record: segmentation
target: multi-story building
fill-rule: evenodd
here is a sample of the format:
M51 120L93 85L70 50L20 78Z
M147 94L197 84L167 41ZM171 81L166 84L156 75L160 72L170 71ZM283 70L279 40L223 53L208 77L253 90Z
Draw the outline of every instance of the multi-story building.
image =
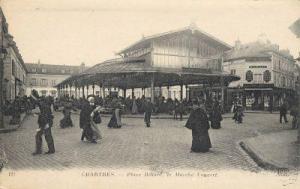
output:
M3 91L3 100L7 100L9 101L14 100L16 96L22 96L25 94L26 86L26 75L27 70L21 55L15 41L14 42L13 37L8 31L8 25L6 22L6 20L1 8L0 7L1 27L1 43L2 48L0 49L5 49L5 56L3 60L3 85L2 83Z
M26 94L29 95L34 88L39 94L39 95L46 96L50 95L55 97L58 95L55 86L62 81L74 74L76 74L80 73L86 68L84 63L83 62L80 66L58 65L42 64L40 62L36 63L26 63L27 71L28 69L27 80L27 90ZM71 95L75 94L75 91L71 91Z
M267 110L271 108L274 109L278 108L284 100L290 100L294 93L295 85L295 78L294 73L295 63L293 57L288 50L279 50L279 46L272 43L264 37L260 36L258 40L254 42L246 44L242 44L239 40L235 42L235 47L226 54L223 65L224 71L240 76L241 80L230 83L228 90L228 95L230 100L238 96L243 102L247 109L254 109Z

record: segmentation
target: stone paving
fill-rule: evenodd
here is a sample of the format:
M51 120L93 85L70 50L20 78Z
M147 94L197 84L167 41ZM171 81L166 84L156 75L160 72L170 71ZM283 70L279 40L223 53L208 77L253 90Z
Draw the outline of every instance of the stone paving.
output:
M46 155L32 156L35 144L34 138L37 127L37 116L29 116L17 131L10 133L0 134L1 149L4 150L8 161L7 168L16 169L59 169L57 170L72 168L137 168L155 170L193 169L204 170L216 170L233 169L253 171L259 171L260 169L239 147L237 144L242 139L268 133L284 130L288 130L291 128L290 124L278 124L279 114L258 114L252 113L246 114L243 124L235 124L232 119L228 118L223 120L221 130L216 130L210 129L209 132L213 147L209 153L190 153L191 140L191 131L183 127L186 121L179 121L164 119L153 119L151 127L147 128L144 126L143 119L133 118L127 118L122 120L124 126L120 129L108 129L106 126L109 120L109 117L103 117L103 121L100 127L103 134L103 138L98 144L94 144L80 141L81 131L78 126L79 118L77 114L73 114L72 117L75 127L64 129L59 128L59 121L62 117L62 113L56 112L55 114L54 127L52 131L55 143L56 153L51 155ZM46 144L44 141L44 151L47 151Z

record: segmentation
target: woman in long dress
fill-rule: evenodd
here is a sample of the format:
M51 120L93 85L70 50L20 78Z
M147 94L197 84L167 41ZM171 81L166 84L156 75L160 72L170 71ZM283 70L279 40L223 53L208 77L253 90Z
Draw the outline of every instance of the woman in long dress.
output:
M133 97L132 104L132 114L137 114L138 112L138 108L137 104L136 99L137 98Z
M120 128L122 127L121 118L120 105L115 98L112 103L113 109L112 116L108 124L108 127L111 128Z
M91 117L91 130L93 131L92 140L92 141L96 141L100 139L102 139L102 135L100 129L99 130L99 125L101 122L102 121L100 115L100 111L101 107L99 106L98 106L95 108L94 109L90 115Z
M215 102L213 107L212 110L210 119L211 123L212 130L213 129L220 129L221 127L221 122L223 118L222 117L221 110L218 102Z
M197 100L194 100L193 105L193 109L185 126L186 127L192 130L192 143L191 152L208 152L211 147L211 143L210 138L208 133L209 125L208 118L206 113L204 109L204 104L199 105L201 106L196 105L198 104Z
M63 111L63 115L64 115L63 119L60 122L60 127L63 128L69 127L73 127L73 125L71 117L72 103L68 101L65 104Z
M85 138L92 143L97 143L97 140L101 139L102 137L101 133L98 126L101 122L100 111L100 107L97 107L94 103L94 99L93 97L89 97L88 101L90 102L84 102L82 109L80 113L80 128L82 128L83 129L81 138L82 142Z

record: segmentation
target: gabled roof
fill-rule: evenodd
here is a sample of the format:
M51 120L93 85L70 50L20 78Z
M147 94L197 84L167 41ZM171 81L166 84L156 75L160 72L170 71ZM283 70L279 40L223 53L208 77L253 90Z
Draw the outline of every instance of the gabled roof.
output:
M194 33L198 34L206 38L207 40L212 41L216 43L220 46L221 46L226 50L228 50L232 48L229 44L226 43L207 33L201 30L196 26L191 26L193 25L179 29L166 32L144 37L140 40L130 45L117 53L118 55L122 54L130 49L135 47L144 43L145 44L151 42L151 41L161 37L163 37L174 34L183 32L190 31Z

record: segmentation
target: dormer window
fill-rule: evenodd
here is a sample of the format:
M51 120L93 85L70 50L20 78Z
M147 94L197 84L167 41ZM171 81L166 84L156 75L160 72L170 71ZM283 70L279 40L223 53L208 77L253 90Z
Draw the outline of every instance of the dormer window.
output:
M46 73L48 71L44 68L42 68L42 73Z
M63 73L64 75L65 72L64 68L63 70L62 68L61 73Z
M32 68L32 72L36 72L37 71L36 68Z

